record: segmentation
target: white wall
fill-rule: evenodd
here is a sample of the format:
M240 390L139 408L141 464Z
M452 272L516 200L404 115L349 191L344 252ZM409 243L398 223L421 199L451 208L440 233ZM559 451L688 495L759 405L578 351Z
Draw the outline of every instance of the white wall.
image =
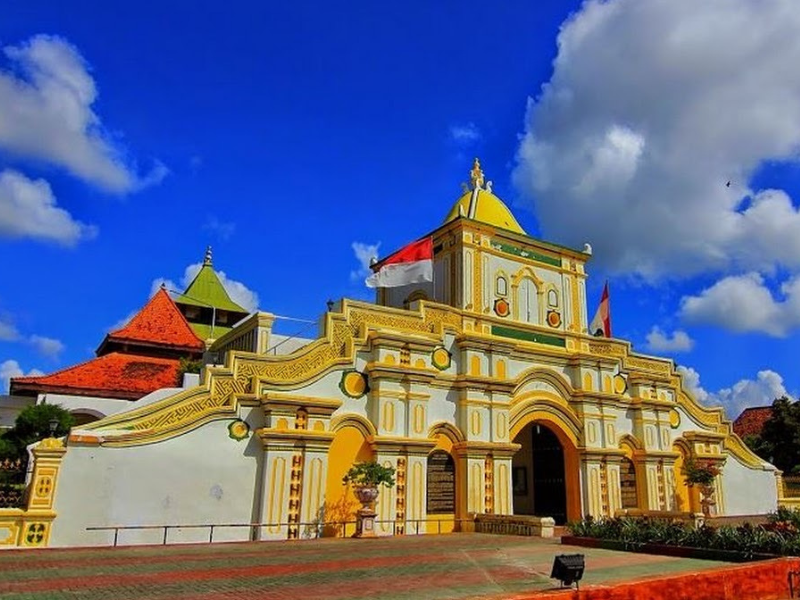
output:
M192 432L164 442L127 448L89 447L69 447L64 458L56 492L55 509L59 515L54 524L51 542L53 546L110 544L113 539L113 532L86 532L87 526L241 523L257 522L259 461L262 453L260 440L252 432L247 440L235 441L229 437L227 427L231 420L212 422ZM149 532L119 532L119 544L162 543L162 530ZM208 529L170 531L169 542L208 541ZM214 540L248 540L250 535L249 528L230 529L215 529Z
M748 515L768 513L777 510L777 490L774 472L751 469L737 460L733 455L729 456L722 469L722 481L725 515Z

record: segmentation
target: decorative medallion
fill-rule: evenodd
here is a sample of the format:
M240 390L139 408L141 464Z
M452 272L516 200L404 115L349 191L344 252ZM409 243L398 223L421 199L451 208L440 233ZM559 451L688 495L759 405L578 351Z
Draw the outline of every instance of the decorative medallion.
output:
M30 523L26 531L26 538L25 536L26 545L33 546L41 545L44 541L47 528L46 523Z
M247 438L250 432L250 428L247 422L239 419L233 421L228 425L229 437L237 441L240 441Z
M360 372L352 369L343 372L339 386L342 392L347 396L353 398L359 398L369 391L367 376Z
M681 418L680 414L677 410L673 409L669 413L669 421L671 428L675 429L679 427L681 423Z
M622 375L618 374L614 376L613 383L613 387L616 394L622 394L626 391L627 387L627 381Z
M451 364L451 353L441 346L437 346L431 353L431 361L433 366L440 371L448 369Z
M494 306L494 311L497 315L501 317L505 317L509 315L510 311L510 306L508 302L503 298L495 299Z
M547 320L548 324L552 327L558 327L562 324L560 313L551 309L547 314Z

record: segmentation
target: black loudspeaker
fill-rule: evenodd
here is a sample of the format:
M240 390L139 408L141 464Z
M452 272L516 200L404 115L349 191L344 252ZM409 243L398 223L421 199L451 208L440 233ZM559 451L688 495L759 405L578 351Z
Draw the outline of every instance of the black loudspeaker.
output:
M559 555L555 557L550 578L558 579L562 585L570 586L575 583L579 582L582 578L585 567L585 558L583 554L573 554L569 555Z

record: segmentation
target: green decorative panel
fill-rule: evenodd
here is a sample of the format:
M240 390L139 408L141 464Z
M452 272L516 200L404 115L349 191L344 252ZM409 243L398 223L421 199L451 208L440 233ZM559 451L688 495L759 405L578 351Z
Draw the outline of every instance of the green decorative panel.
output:
M513 245L497 242L492 242L492 247L501 252L528 259L557 267L561 267L562 263L561 259L557 257L553 257L538 253L530 250L526 250Z
M501 326L493 325L491 331L492 335L514 339L564 348L566 347L566 342L565 338L522 330Z

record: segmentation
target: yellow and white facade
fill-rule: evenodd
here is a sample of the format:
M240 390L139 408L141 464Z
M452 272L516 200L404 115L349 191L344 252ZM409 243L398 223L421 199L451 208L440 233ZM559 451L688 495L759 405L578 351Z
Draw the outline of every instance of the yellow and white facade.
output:
M397 468L397 486L381 492L376 508L378 534L448 531L474 513L550 515L560 522L588 515L612 515L620 511L699 512L699 499L680 477L684 459L698 456L724 464L717 484L717 514L734 515L764 513L777 507L778 471L748 451L720 410L701 407L684 388L672 361L634 353L627 341L590 337L587 333L586 264L590 254L529 238L483 177L476 160L469 190L457 201L441 226L433 232L435 282L379 291L376 304L343 300L324 316L319 338L287 356L267 356L272 320L268 313L254 314L213 344L223 363L206 368L200 385L102 420L70 434L60 466L50 545L107 544L114 532L86 530L97 526L241 524L217 529L213 540L297 538L337 533L337 522L352 520L357 504L340 479L354 461L374 459ZM430 470L434 453L452 464L454 473L452 511L428 514ZM125 530L119 543L161 542L161 530ZM169 541L207 541L208 529L172 529Z

